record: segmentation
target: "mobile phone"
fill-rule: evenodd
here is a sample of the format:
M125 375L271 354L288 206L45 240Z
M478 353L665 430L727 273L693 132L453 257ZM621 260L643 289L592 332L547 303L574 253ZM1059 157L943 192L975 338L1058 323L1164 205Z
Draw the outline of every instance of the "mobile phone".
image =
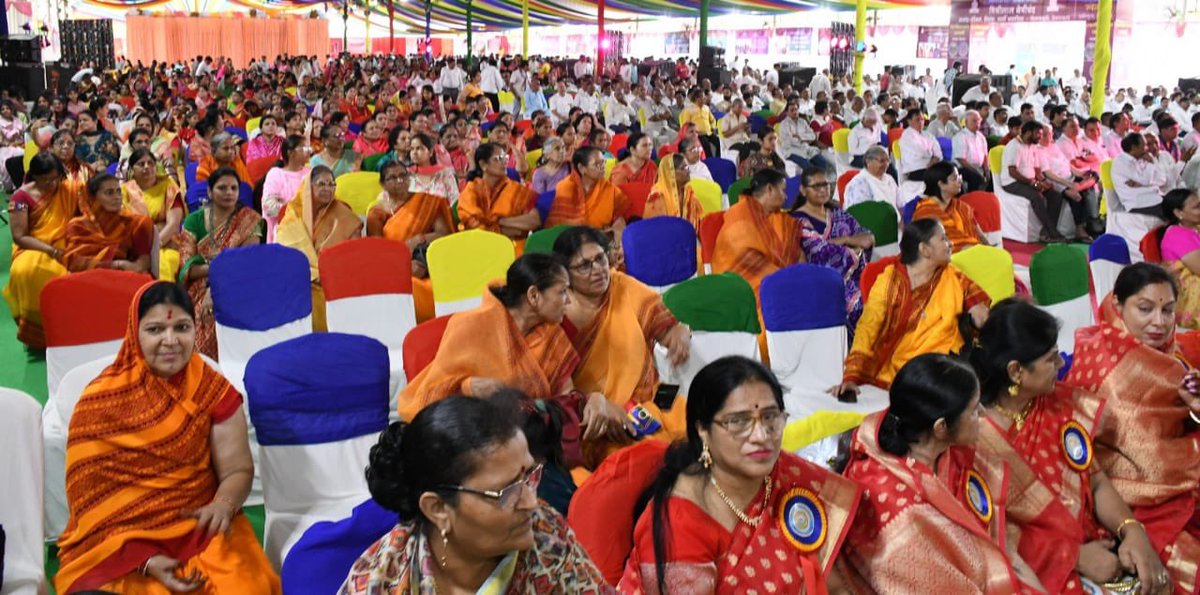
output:
M669 384L663 383L658 386L653 401L660 411L669 411L673 406L678 396L680 388L680 384Z
M858 396L856 392L852 390L847 389L840 392L837 397L839 402L846 403L858 403Z

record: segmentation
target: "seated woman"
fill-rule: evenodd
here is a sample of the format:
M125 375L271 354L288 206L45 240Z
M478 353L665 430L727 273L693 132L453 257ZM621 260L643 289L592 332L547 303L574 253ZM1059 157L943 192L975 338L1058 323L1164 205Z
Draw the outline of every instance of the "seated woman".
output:
M722 358L704 367L695 378L687 409L687 438L671 445L661 457L660 470L640 500L647 503L635 525L632 550L617 589L622 593L666 593L669 584L673 593L732 593L775 584L781 593L834 593L841 584L832 570L857 512L862 489L851 481L781 449L786 419L782 386L762 364L737 356Z
M386 152L389 148L386 133L381 124L383 112L379 112L365 122L362 129L362 133L357 136L352 147L353 151L359 155L366 157Z
M452 394L487 395L503 387L515 388L535 399L563 397L572 412L584 395L576 390L571 377L579 362L579 357L561 326L568 298L568 274L558 258L547 254L524 254L508 268L506 285L492 285L483 297L483 305L466 312L457 313L450 319L434 360L402 390L399 401L400 418L411 420L425 407ZM588 395L583 421L613 435L624 431L621 424L607 424L605 415L611 406L601 393Z
M366 235L370 237L381 237L405 243L411 251L451 232L453 227L449 206L444 199L426 194L410 192L410 173L403 164L391 162L383 165L379 172L380 182L383 189L368 211L366 223Z
M17 326L17 339L32 349L40 349L46 346L40 309L40 292L47 282L68 272L61 262L65 247L67 223L78 214L82 183L67 181L67 170L53 152L43 152L34 156L25 175L26 182L9 198L8 211L13 242L9 281L2 292Z
M1118 494L1103 470L1093 463L1092 437L1102 410L1094 398L1077 399L1072 388L1055 386L1063 362L1058 349L1058 321L1051 315L1026 302L1009 299L995 305L969 357L981 383L981 401L987 413L978 438L980 456L1012 469L1007 491L1007 535L1022 557L1034 570L1048 593L1092 593L1097 586L1119 581L1122 574L1137 576L1145 592L1160 592L1171 583L1143 527ZM1118 539L1121 546L1114 552L1110 535Z
M361 156L354 151L346 147L345 129L337 125L327 124L321 128L320 133L322 149L319 153L313 155L307 164L311 167L324 166L332 171L335 178L347 173L358 171L361 165Z
M51 137L49 151L55 155L63 165L67 173L65 179L70 182L78 184L81 189L83 185L94 172L93 168L79 160L75 154L76 142L75 135L70 129L60 128Z
M409 154L411 147L411 133L409 129L396 126L388 133L388 144L389 150L385 153L384 157L380 158L379 165L390 162L407 164L409 160Z
M188 211L182 191L173 179L158 172L158 161L149 148L142 148L134 151L129 160L131 178L122 185L123 200L128 209L135 214L149 217L154 224L159 246L159 271L153 271L161 280L174 280L180 265L179 245L180 239L179 229Z
M555 199L545 222L545 228L560 225L586 225L600 229L614 237L618 249L626 223L625 214L629 207L629 200L619 188L605 179L605 161L599 150L593 147L583 147L575 152L572 158L573 173L557 185Z
M969 366L952 357L933 353L916 356L900 369L890 390L890 409L868 415L855 434L845 475L865 488L857 518L844 546L846 578L861 591L884 593L969 593L1004 594L1043 592L1037 578L1017 556L1007 555L1003 545L1002 500L1005 472L976 461L970 447L975 443L980 417L979 383Z
M264 178L262 192L262 213L267 224L267 243L273 242L277 225L283 209L295 197L310 173L309 162L312 150L305 142L304 138L298 135L290 135L284 140L281 150L281 158L278 164L269 170Z
M1133 510L1133 516L1144 524L1152 545L1166 565L1177 592L1196 592L1200 582L1195 561L1200 559L1200 516L1196 512L1200 496L1200 468L1195 463L1200 412L1195 369L1200 360L1200 333L1175 334L1176 284L1162 267L1144 262L1128 266L1119 274L1111 297L1103 299L1100 324L1077 331L1074 362L1065 383L1105 401L1104 415L1094 436L1099 464L1118 493Z
M120 141L111 134L102 124L95 112L88 110L77 113L77 122L75 156L83 166L91 168L93 172L101 172L106 170L109 165L118 161L120 157Z
M541 227L541 217L536 207L537 197L530 189L508 178L506 172L506 152L504 148L492 143L482 143L473 155L473 168L459 198L457 207L462 229L481 229L502 234L514 241L520 252L529 233Z
M285 138L277 117L271 114L266 114L261 117L259 124L259 134L249 141L247 147L246 160L251 163L259 159L272 157L277 159L282 156L281 148Z
M738 169L739 177L743 178L750 177L762 169L771 169L781 172L786 172L786 164L777 151L778 133L771 126L764 126L757 134L759 140L757 144L753 142L747 143L739 153L741 157Z
M226 132L219 132L212 137L212 153L201 160L196 173L196 181L206 181L213 171L222 167L229 167L234 169L241 180L250 180L251 178L245 163L241 157L238 146L241 141L239 137Z
M567 265L570 298L562 325L580 357L573 379L576 387L586 393L602 393L610 403L606 411L610 425L619 428L628 410L641 409L638 413L654 420L667 431L663 438L674 439L684 436L684 407L678 402L664 412L654 401L659 384L654 354L655 343L662 344L672 365L682 364L689 356L691 332L687 325L678 321L665 306L659 294L632 277L610 270L608 256L609 240L601 231L583 226L566 230L555 240L554 251ZM609 447L627 443L627 437L618 434L616 442L605 440L600 428L592 427L584 436L585 467L593 470L609 452Z
M271 595L282 593L280 583L241 508L251 488L254 471L240 394L195 352L193 304L180 286L162 281L144 286L132 301L126 335L115 361L86 387L73 413L67 440L72 446L66 465L69 522L58 541L60 567L53 583L58 593L95 591L140 595L187 591Z
M617 185L632 183L643 184L653 184L656 180L657 168L651 157L653 142L649 136L640 132L634 132L628 135L628 156L615 166L610 175L610 182Z
M201 353L216 360L218 354L213 313L213 305L208 282L209 265L222 250L259 244L261 238L262 218L257 212L243 205L239 200L240 181L235 171L229 168L220 168L208 178L208 200L202 209L188 215L183 224L179 252L181 263L178 280L187 290L191 301L196 307L195 325L196 347Z
M718 235L712 263L713 273L734 272L748 281L757 294L763 278L781 268L806 261L800 245L800 226L796 219L781 211L786 198L786 178L779 170L763 169L755 173L747 190L736 204L726 211L724 225Z
M862 227L854 218L838 207L832 197L832 185L823 169L811 167L801 173L801 203L792 213L800 223L801 246L808 262L838 270L844 280L847 316L846 325L852 340L853 332L862 313L862 298L859 284L862 272L874 246L874 234Z
M986 292L950 265L951 246L939 221L927 219L913 222L905 228L900 244L901 253L899 261L887 267L876 280L856 329L850 353L846 358L842 384L832 389L833 394L858 393L858 385L869 384L887 388L899 369L910 359L924 353L955 353L964 345L963 326L968 323L979 329L986 320L990 302Z
M444 198L449 205L459 199L459 185L451 163L441 163L436 156L434 143L431 137L423 133L415 133L410 143L411 172L412 172L410 190L415 193L422 193Z
M925 196L918 200L912 219L936 219L940 221L955 252L977 245L989 245L982 231L976 222L972 208L959 198L963 182L957 166L948 161L940 161L926 168L924 175Z
M1176 318L1178 326L1192 330L1200 329L1200 195L1193 190L1181 188L1168 191L1163 197L1163 211L1169 225L1161 237L1161 249L1163 264L1176 278L1180 290L1175 308Z
M592 595L611 591L559 513L536 497L545 469L535 461L514 412L504 406L505 401L453 395L424 409L409 422L395 422L385 430L372 450L366 476L372 497L382 506L397 513L402 521L367 549L353 565L339 592L345 595L388 593L566 593Z
M344 202L335 198L336 184L332 171L326 166L315 166L296 198L287 206L277 230L276 239L277 243L297 249L304 253L309 260L313 300L313 327L315 331L326 331L324 294L320 284L318 261L320 252L342 242L361 236L363 224L351 207Z
M567 154L566 144L562 138L550 138L544 143L542 148L543 152L537 168L533 173L531 186L534 192L538 195L555 190L558 183L571 174L571 168L566 158Z
M83 215L73 218L67 225L62 261L70 273L100 268L114 269L139 273L149 273L154 229L149 218L127 212L122 201L120 183L115 176L105 173L93 175L88 181L86 208Z
M667 216L686 218L697 230L705 214L703 207L688 184L690 176L685 157L677 153L663 157L658 168L657 179L648 196L643 212L643 218Z

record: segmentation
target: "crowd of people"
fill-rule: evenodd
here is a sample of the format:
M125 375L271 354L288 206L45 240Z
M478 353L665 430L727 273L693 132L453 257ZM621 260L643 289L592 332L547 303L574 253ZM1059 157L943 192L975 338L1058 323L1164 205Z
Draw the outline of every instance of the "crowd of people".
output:
M465 230L487 230L511 239L519 256L474 309L451 316L435 358L398 394L398 417L373 447L366 475L372 498L400 519L350 567L342 592L677 593L724 592L1200 592L1200 477L1192 460L1200 414L1200 354L1188 329L1200 327L1200 174L1196 111L1186 93L1150 90L1135 107L1131 89L1114 92L1101 119L1088 116L1086 79L1029 72L1008 98L986 77L954 102L955 66L939 78L886 73L856 94L846 77L823 72L800 88L746 66L725 86L696 78L692 64L621 59L598 73L588 60L444 59L339 56L262 58L241 69L224 59L145 65L125 61L54 96L1 96L0 117L14 251L6 298L30 351L45 347L38 294L53 278L100 267L145 274L117 360L84 391L70 422L66 486L71 519L59 542L58 592L159 593L169 591L280 593L280 584L241 511L254 471L240 395L201 356L218 357L208 265L226 249L273 242L303 252L310 265L314 332L326 330L318 256L330 247L368 235L402 243L410 250L417 320L434 317L426 250L437 239ZM850 350L834 398L853 402L866 384L888 391L889 408L867 416L835 461L811 462L784 450L785 390L765 363L732 356L707 363L684 394L664 395L655 355L676 366L692 358L692 333L655 290L624 271L623 231L636 220L675 216L699 229L711 214L690 180L714 180L715 157L726 159L739 178L712 249L711 273L740 278L756 296L768 275L801 262L831 268L842 280ZM1115 189L1107 209L1163 219L1155 239L1165 266L1142 262L1123 269L1110 296L1098 296L1100 324L1079 331L1072 365L1062 382L1057 320L1019 297L996 303L950 260L953 253L989 243L964 195L996 188L1029 201L1048 241L1063 240L1056 224L1065 202L1083 242L1103 230L1099 181L1108 166ZM876 234L848 211L869 201L913 211L910 223L897 216L900 249L864 295L862 272L876 256ZM377 174L380 190L361 214L344 200L344 174ZM532 232L561 230L549 253L524 250ZM988 153L1003 144L998 170Z

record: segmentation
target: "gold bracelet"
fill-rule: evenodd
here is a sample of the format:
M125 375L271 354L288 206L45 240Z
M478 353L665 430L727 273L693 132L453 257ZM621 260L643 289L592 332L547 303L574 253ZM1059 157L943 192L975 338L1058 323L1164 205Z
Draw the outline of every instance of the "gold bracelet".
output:
M1126 519L1120 523L1115 532L1115 533L1119 539L1124 539L1123 534L1123 529L1127 526L1133 524L1144 527L1142 523L1135 518L1130 517Z
M215 496L213 500L214 503L219 502L226 504L229 508L231 514L235 514L240 508L230 499L226 497L222 496Z

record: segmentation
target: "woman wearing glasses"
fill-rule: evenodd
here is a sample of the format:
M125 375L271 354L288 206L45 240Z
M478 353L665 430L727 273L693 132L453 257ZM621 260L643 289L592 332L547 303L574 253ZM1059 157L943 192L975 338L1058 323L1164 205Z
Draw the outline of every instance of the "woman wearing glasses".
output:
M823 169L810 168L803 171L800 178L802 203L791 213L800 222L801 245L808 262L838 270L844 280L847 318L847 327L850 331L851 340L858 320L862 313L862 298L859 282L866 263L870 258L874 242L873 233L860 225L855 218L839 208L832 198L832 185Z
M457 208L463 229L482 229L503 234L513 240L520 252L529 233L541 227L541 217L536 207L537 196L527 187L507 177L507 163L509 156L506 147L489 142L481 144L474 154L474 167L459 198Z
M781 387L771 372L759 363L740 357L726 357L709 364L697 374L687 404L687 438L664 449L651 443L635 447L645 456L662 460L656 475L634 488L619 514L603 515L615 529L629 529L618 520L632 510L637 519L633 532L633 546L617 588L621 593L666 593L669 584L671 593L742 593L774 585L779 593L824 593L842 543L855 515L862 489L852 481L780 450L786 418ZM609 531L580 527L581 540L594 555L606 548L590 540ZM605 568L622 553L614 556L601 555L599 566ZM642 511L634 511L634 500L649 502Z
M953 251L957 252L975 245L988 245L984 235L976 222L972 208L959 198L963 183L958 167L951 162L943 161L929 166L924 172L925 196L920 198L913 215L913 220L924 219L936 219L940 221L953 247Z
M320 284L318 257L320 252L346 240L360 237L363 224L350 206L335 197L336 185L333 172L327 166L314 167L296 197L286 206L276 233L276 243L298 249L304 253L310 263L313 303L313 329L318 332L326 330L324 294Z
M595 228L581 226L566 230L556 240L553 251L567 263L570 299L562 325L580 357L573 379L577 388L587 393L601 393L608 399L602 415L582 436L585 468L594 469L611 449L629 442L624 422L632 414L665 430L656 434L668 440L683 437L685 432L684 407L678 404L664 412L653 402L660 382L655 366L654 345L660 344L667 349L667 359L674 365L682 364L689 356L691 332L687 325L678 321L666 307L657 292L624 273L609 270L609 239ZM645 430L642 434L653 434L657 430Z
M594 147L586 147L576 150L572 158L574 172L557 185L555 198L545 223L546 228L558 225L586 225L600 229L613 236L618 247L626 222L626 212L630 206L627 198L619 188L605 179L605 160L600 150Z
M611 591L561 516L536 498L543 470L534 460L514 412L492 400L454 395L426 408L408 423L393 422L372 449L366 476L373 499L402 518L392 530L367 549L355 563L340 590L341 595L376 593L566 593L587 595Z

